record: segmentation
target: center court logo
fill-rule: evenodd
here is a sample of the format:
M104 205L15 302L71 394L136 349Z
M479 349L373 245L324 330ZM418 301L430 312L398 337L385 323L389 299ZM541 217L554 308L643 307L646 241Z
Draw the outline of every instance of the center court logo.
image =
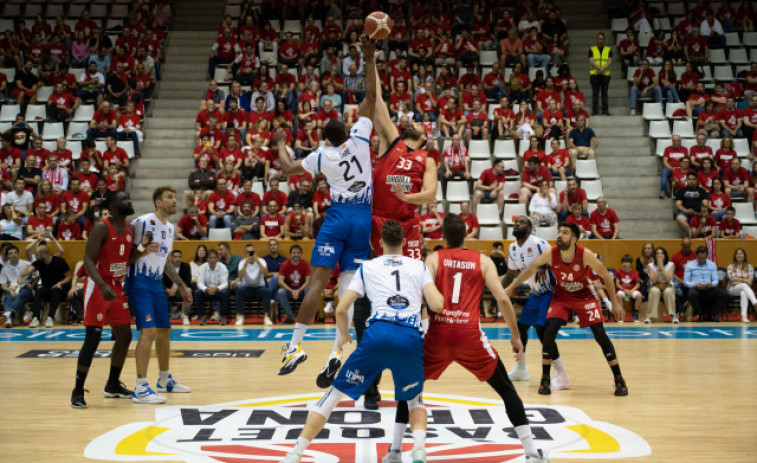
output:
M182 461L188 463L277 463L293 447L307 417L308 407L320 399L322 395L308 394L251 400L206 406L170 406L157 408L154 422L130 423L110 431L91 442L84 451L85 457L99 460L140 462L153 461ZM523 462L524 455L516 434L505 413L501 401L450 395L424 394L424 402L429 413L427 447L428 462L485 463ZM613 424L593 420L577 408L564 406L526 405L526 411L532 426L537 445L556 459L620 459L651 455L651 450L644 438ZM306 450L302 461L310 463L379 463L389 446L395 413L394 406L382 406L377 412L354 407L354 402L345 399L333 412L326 427ZM411 436L406 436L403 451L408 458L412 447ZM385 400L393 394L384 392Z

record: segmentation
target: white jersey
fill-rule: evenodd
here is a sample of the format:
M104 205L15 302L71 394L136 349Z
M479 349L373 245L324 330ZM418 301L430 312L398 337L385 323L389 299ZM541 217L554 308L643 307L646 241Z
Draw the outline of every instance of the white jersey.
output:
M369 140L373 127L372 122L368 118L360 117L351 130L349 140L337 147L322 146L309 154L302 162L302 167L314 176L323 172L330 188L332 207L342 204L353 204L370 206L372 195L372 179L371 160Z
M524 270L534 262L542 253L551 251L551 247L548 242L543 239L531 234L526 240L522 246L518 246L517 241L513 242L509 247L508 269L520 272ZM534 295L540 295L552 291L551 275L551 271L547 271L550 273L548 281L538 284L535 281L536 274L528 279L527 283L531 286Z
M433 277L423 262L405 256L393 255L386 255L363 262L357 274L353 276L348 288L363 296L367 296L371 304L371 314L367 322L380 321L387 321L421 330L423 288L428 284L434 284Z
M141 243L144 234L149 231L153 234L153 243L159 243L158 252L146 254L131 265L127 276L128 284L136 284L142 287L158 288L162 289L162 279L167 258L171 252L175 231L174 226L168 220L165 224L158 219L154 213L149 213L135 219L130 223L134 230L134 243Z

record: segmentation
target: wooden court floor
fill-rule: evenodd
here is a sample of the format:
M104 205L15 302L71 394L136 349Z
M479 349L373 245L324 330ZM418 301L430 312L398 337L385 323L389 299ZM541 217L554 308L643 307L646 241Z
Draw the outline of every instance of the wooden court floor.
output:
M618 340L614 341L623 373L628 383L630 395L624 398L613 397L611 373L597 345L591 340L559 340L559 347L573 384L573 389L544 396L537 395L540 360L538 340L529 344L527 358L532 380L527 383L515 383L524 403L576 407L593 419L613 424L641 436L651 447L651 455L631 459L640 462L757 462L757 392L757 339L710 340ZM96 437L125 424L155 421L156 406L134 404L126 400L104 399L101 391L107 376L109 360L96 358L87 381L89 410L72 410L68 403L73 384L76 359L37 359L16 357L32 349L79 349L79 342L26 342L0 342L0 406L3 432L0 447L0 462L70 462L93 461L84 457L84 448ZM173 349L264 349L260 358L201 359L177 358L172 360L171 370L179 380L193 388L193 393L169 395L168 405L205 405L306 393L321 394L315 385L315 378L330 350L331 341L311 341L304 344L310 358L291 375L283 377L275 375L280 359L280 342L173 342ZM496 399L494 392L460 367L452 366L439 381L427 382L424 392ZM513 365L508 341L492 341L509 369ZM134 359L129 358L121 377L130 389L134 384ZM150 383L157 377L157 363L153 357L150 367ZM382 383L382 390L394 390L387 374ZM597 460L571 458L570 461L621 461L612 458ZM110 349L111 342L103 342L100 349ZM191 461L217 461L199 458ZM556 462L569 460L555 457ZM131 461L152 461L136 458Z

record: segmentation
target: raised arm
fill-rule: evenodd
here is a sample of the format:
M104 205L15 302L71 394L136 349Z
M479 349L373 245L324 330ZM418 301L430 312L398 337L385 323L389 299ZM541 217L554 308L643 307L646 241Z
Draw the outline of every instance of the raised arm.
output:
M416 205L428 204L435 199L438 186L436 162L431 158L427 157L423 181L423 190L417 193L405 193L399 184L394 185L393 190L400 200Z
M281 171L286 175L296 175L305 173L306 171L302 166L302 160L292 161L286 149L286 133L281 129L279 129L272 139L272 149L277 149L278 153L279 163L281 167Z
M365 98L358 108L358 117L365 117L369 118L373 121L375 110L375 105L377 98L377 88L379 92L381 87L377 85L377 72L375 62L375 43L367 35L362 34L360 39L361 41L361 47L364 57L364 69L366 74L365 91ZM381 99L379 95L378 99Z

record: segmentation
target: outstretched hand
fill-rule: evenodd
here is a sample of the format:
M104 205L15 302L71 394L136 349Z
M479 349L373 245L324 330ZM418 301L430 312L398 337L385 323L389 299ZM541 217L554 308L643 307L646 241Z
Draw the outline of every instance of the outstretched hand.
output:
M271 142L272 146L276 146L280 144L285 144L287 135L286 136L286 132L282 129L281 128L277 129L273 137Z
M366 34L362 34L360 38L362 52L366 60L375 58L375 42L371 39Z

